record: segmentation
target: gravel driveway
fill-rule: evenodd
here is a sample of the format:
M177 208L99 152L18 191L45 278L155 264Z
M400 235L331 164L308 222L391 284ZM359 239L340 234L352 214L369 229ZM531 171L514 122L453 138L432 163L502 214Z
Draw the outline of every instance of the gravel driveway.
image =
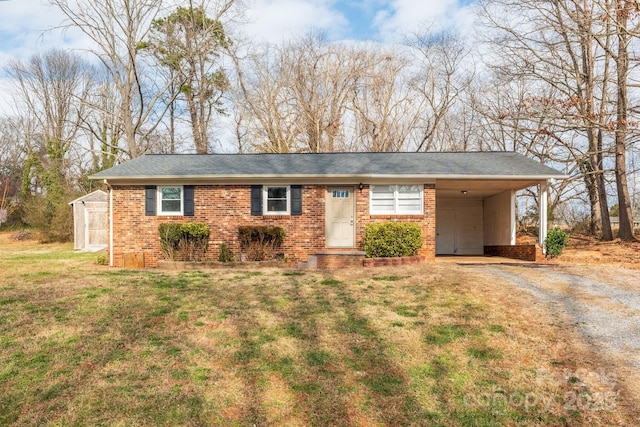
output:
M503 265L488 264L471 266L467 268L492 275L500 279L497 283L503 286L510 285L530 292L538 302L545 304L552 312L565 316L600 356L608 359L612 357L621 360L634 369L640 371L640 271L614 266L559 266L527 267L519 265Z

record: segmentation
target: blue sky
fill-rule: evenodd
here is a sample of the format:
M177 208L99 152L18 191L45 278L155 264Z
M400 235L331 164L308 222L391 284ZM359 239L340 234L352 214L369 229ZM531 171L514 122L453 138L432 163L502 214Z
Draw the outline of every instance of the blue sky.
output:
M475 0L350 0L342 1L320 0L252 0L249 15L252 21L247 28L249 33L259 38L271 41L278 41L312 28L325 31L330 39L370 39L381 42L390 42L401 33L414 31L430 22L437 21L449 24L469 22L468 6Z
M400 34L417 30L427 23L437 21L446 25L458 25L463 28L469 26L470 18L467 6L475 0L256 0L246 0L248 24L241 31L253 40L262 40L276 43L300 35L312 28L323 32L332 40L357 40L368 39L383 43L389 43L397 40ZM7 62L13 58L24 59L53 47L79 49L88 46L88 42L78 30L64 33L54 31L46 32L60 23L64 16L48 5L46 0L11 0L0 2L0 107L7 105L6 84L2 79Z

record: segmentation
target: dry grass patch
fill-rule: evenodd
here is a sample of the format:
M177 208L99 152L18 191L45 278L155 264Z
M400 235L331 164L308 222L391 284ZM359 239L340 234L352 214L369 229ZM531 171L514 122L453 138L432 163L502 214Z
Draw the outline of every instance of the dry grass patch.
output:
M560 359L562 336L542 311L510 304L509 295L494 292L496 283L453 265L408 266L384 270L358 269L328 273L294 273L273 269L254 271L225 270L174 273L135 271L96 267L94 255L74 254L70 247L21 242L0 247L0 364L0 425L353 425L431 425L454 426L604 424L627 419L619 410L570 413L563 408L563 388L536 382L536 374ZM513 396L552 396L549 402L518 403Z

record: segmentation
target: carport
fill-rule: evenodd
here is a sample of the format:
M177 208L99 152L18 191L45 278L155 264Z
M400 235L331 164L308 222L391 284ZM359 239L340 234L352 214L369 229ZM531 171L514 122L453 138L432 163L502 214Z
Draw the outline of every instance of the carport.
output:
M547 217L548 181L552 177L532 176L499 176L489 179L485 176L481 177L462 177L458 179L437 179L436 184L436 255L494 255L527 260L535 260L543 254L543 244L547 231ZM539 238L538 245L516 245L516 191L535 186L539 189Z

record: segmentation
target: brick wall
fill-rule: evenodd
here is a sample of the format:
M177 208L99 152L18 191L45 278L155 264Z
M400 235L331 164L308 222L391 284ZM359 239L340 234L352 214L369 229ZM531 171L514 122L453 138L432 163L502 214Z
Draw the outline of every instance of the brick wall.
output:
M541 245L536 244L534 245L509 245L487 246L484 247L484 255L496 256L527 261L542 262L545 258Z
M303 190L303 214L299 216L282 215L251 216L250 185L195 185L194 197L195 213L194 217L170 216L144 216L145 195L144 186L115 186L113 188L113 215L114 227L113 246L114 266L123 267L125 254L144 254L144 266L153 268L162 257L158 231L158 227L161 223L194 221L207 223L210 227L209 258L217 260L220 244L226 243L235 255L239 256L237 227L248 225L270 225L283 227L287 232L280 251L291 260L306 261L308 255L325 249L325 199L326 187L322 185L304 185ZM424 215L394 216L369 216L369 190L367 185L361 190L355 186L356 206L356 249L362 250L365 224L372 222L391 221L409 221L421 224L423 231L424 245L419 254L429 261L435 257L435 186L425 184L424 195Z

